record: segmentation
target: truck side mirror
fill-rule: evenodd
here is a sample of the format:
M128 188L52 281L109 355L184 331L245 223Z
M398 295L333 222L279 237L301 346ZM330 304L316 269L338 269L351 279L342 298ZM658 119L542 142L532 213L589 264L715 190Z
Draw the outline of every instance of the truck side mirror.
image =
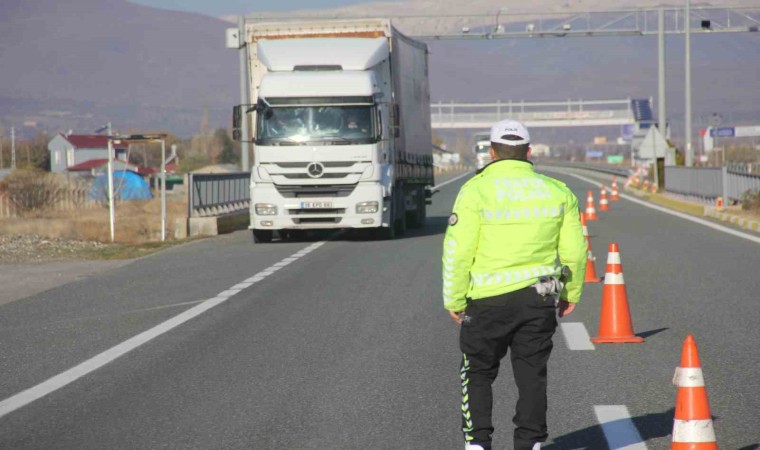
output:
M232 116L232 134L233 140L238 141L242 140L242 109L243 105L237 105L233 107Z
M248 120L248 114L252 112L258 112L261 110L261 106L257 104L241 104L233 107L232 116L232 136L235 141L243 141L242 128L243 120Z

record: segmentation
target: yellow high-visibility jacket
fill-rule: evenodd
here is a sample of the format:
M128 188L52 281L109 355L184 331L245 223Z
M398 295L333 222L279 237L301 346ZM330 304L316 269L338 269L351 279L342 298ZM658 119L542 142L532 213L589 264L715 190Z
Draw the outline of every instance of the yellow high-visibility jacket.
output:
M455 202L444 240L443 257L443 290L444 308L458 313L466 308L466 297L474 300L504 294L532 285L545 276L559 276L563 264L571 269L560 298L574 303L580 301L586 268L587 247L581 226L577 198L564 183L535 172L532 163L524 160L499 160L485 167L462 187Z

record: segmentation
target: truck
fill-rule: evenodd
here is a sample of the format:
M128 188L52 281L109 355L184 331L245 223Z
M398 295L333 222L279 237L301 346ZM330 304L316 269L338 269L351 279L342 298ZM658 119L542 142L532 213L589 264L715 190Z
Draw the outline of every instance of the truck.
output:
M248 121L253 151L250 185L250 227L255 242L270 242L276 234L283 239L314 229L365 229L375 238L389 239L404 233L407 227L418 227L424 224L433 182L433 167L427 46L400 33L387 18L296 22L246 23L244 29L249 102L233 107L233 136L240 139L243 120Z
M482 169L492 161L489 151L491 145L490 140L490 133L486 132L482 132L474 135L473 140L474 141L473 150L476 161L476 167L478 170Z

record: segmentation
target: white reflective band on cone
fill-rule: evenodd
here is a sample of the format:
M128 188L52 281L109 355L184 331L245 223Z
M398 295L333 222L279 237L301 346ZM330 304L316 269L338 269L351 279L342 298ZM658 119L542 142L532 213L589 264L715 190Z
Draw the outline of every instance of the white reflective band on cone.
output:
M677 367L673 379L673 384L679 387L705 387L703 373L701 368L685 368Z
M711 419L701 420L681 420L675 419L674 422L672 442L689 443L709 443L716 442L716 439Z
M582 228L583 232L583 235L587 237L589 236L588 231L588 230L587 226L583 226Z
M621 264L621 260L619 252L610 252L612 253L608 253L607 262L609 264Z
M622 273L617 274L609 272L605 274L604 280L604 284L607 285L624 285L624 278Z

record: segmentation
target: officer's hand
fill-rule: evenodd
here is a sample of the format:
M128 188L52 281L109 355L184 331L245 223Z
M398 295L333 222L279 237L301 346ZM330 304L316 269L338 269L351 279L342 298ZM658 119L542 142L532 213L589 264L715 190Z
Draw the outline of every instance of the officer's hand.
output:
M576 306L576 303L571 303L565 300L560 300L558 309L559 317L562 318L572 313Z
M462 322L462 315L464 315L464 311L460 312L455 312L449 311L449 313L452 318L457 324L461 324Z

